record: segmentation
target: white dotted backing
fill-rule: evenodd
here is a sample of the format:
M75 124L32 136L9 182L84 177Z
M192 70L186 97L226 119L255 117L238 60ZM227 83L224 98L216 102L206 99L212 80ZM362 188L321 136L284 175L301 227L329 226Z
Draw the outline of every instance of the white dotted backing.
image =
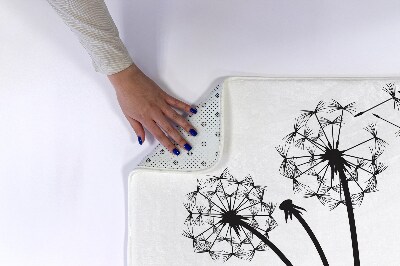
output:
M222 84L216 86L205 101L195 106L197 110L197 114L190 114L186 119L193 125L197 132L197 136L193 136L186 132L179 126L177 126L178 131L188 142L193 147L189 152L183 148L179 147L181 153L177 156L171 153L162 145L158 144L152 152L139 163L137 168L167 169L176 170L200 170L208 168L212 166L217 162L220 151L221 131L221 110ZM175 146L178 146L176 142L171 139Z

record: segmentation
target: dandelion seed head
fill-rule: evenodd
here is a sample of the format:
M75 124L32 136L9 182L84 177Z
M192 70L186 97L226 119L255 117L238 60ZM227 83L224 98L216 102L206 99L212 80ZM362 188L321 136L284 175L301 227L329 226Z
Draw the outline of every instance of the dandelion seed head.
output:
M198 179L197 190L186 194L184 206L188 212L188 216L184 223L185 228L182 235L192 240L194 251L198 253L208 253L212 259L224 262L234 256L241 259L250 260L253 258L255 251L265 251L266 247L259 242L261 241L249 231L241 225L244 221L268 237L268 233L278 225L272 215L275 208L275 204L265 201L266 186L262 186L254 185L253 179L249 174L241 180L236 179L226 168L221 175L217 178L213 176L203 179Z
M381 89L387 93L393 98L396 96L396 87L394 83L388 83Z
M355 102L352 102L344 106L343 106L337 101L333 99L332 99L328 106L329 108L328 113L334 112L338 110L349 112L351 114L353 114L357 112L356 108L355 107Z
M342 182L348 183L349 197L353 206L359 206L362 202L366 191L376 191L376 181L376 176L380 174L386 169L385 165L378 161L387 144L378 134L375 124L370 124L364 129L371 137L366 134L360 134L359 142L350 145L345 132L349 119L354 119L353 115L345 115L346 112L351 114L355 112L354 103L350 103L345 106L333 99L328 105L319 103L314 111L302 110L300 118L303 130L297 130L295 134L290 135L290 141L284 142L285 155L280 166L280 174L292 180L293 191L307 198L317 198L323 205L328 207L332 210L342 204L346 204ZM344 142L348 147L342 146ZM315 136L313 132L319 132Z

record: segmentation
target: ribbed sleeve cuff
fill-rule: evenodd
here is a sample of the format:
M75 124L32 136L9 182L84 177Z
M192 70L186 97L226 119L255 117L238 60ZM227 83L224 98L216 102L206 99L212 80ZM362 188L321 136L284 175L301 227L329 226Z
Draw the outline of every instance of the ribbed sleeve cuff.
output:
M106 45L102 44L101 47L94 47L90 50L88 50L92 60L92 64L96 72L98 72L107 75L111 75L119 72L129 67L134 63L125 46L120 39L118 42L111 45ZM100 53L97 56L96 53Z

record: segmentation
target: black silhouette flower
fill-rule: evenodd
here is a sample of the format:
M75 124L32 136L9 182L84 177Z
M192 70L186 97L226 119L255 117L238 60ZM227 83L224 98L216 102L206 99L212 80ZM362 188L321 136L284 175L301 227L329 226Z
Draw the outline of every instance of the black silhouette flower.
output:
M351 140L354 139L354 130L350 126L345 135L344 131L345 127L345 113L354 113L353 103L343 106L334 100L329 104L318 102L317 108L318 112L305 111L296 120L295 131L290 133L290 138L285 137L283 145L276 148L283 159L280 169L280 173L292 181L294 193L301 193L308 198L315 197L323 204L332 210L341 204L346 205L348 213L353 244L354 260L359 262L357 237L353 211L353 206L362 204L365 194L377 191L377 176L386 169L385 165L378 161L387 144L384 140L379 137L375 124L371 124L365 128L366 134L357 137L355 144L351 144ZM304 121L299 125L298 120ZM347 135L349 139L342 139Z
M189 214L184 223L185 227L183 234L186 237L192 239L194 251L198 253L209 253L212 259L225 262L233 256L242 259L251 261L256 251L264 251L270 248L277 254L286 265L292 265L279 249L269 240L269 233L278 225L272 215L276 207L274 204L264 201L266 187L255 185L250 174L240 181L233 177L226 168L220 176L211 176L207 178L198 179L196 190L187 194L184 205Z
M291 221L293 216L297 219L306 231L309 236L310 237L320 256L322 262L324 266L329 266L326 256L320 244L312 230L302 216L302 211L305 211L305 209L301 207L297 206L293 204L292 200L289 199L284 201L280 204L279 208L284 211L285 217L286 222L287 222L289 217L290 217Z

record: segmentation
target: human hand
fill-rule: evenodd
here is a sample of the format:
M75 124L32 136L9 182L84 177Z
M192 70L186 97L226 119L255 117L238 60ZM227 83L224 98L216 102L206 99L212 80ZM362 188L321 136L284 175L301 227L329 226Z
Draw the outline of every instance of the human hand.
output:
M133 63L130 67L120 72L107 76L114 87L116 92L117 98L123 113L129 122L138 137L138 141L141 146L145 139L145 132L143 126L152 133L155 138L172 153L179 155L179 150L165 134L162 130L164 130L179 146L188 150L193 149L168 120L168 118L180 126L191 135L196 136L197 132L191 124L171 107L175 107L188 113L197 113L197 110L189 105L169 95L165 92L152 80L148 77Z

